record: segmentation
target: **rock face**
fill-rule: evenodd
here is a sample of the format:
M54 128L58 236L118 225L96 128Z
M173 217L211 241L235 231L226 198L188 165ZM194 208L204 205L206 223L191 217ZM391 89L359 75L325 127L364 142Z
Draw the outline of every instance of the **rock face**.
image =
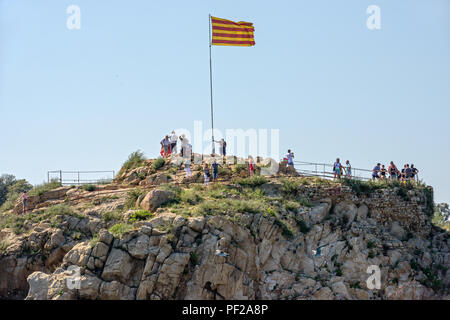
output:
M378 190L369 195L355 193L348 187L341 185L300 185L294 194L301 199L310 199L299 206L280 207L280 213L292 228L287 228L277 215L258 210L257 200L250 201L251 207L237 206L232 213L229 207L215 207L205 215L197 212L184 213L177 202L172 212L162 205L175 201L175 193L156 187L134 200L141 209L152 211L150 220L138 221L121 233L110 234L110 225L95 208L89 207L85 216L70 215L34 225L29 234L18 236L7 230L0 230L0 242L9 244L0 253L0 298L39 300L103 299L107 300L186 299L287 299L311 300L392 299L449 299L450 275L450 241L447 231L431 226L425 195L415 190L409 190L408 201L399 197L396 190ZM285 200L286 190L275 178L260 187L270 201L277 204ZM151 172L151 177L143 178L143 168L126 175L133 185L146 181L151 185L167 174ZM206 189L214 200L239 197L240 186L232 185L233 193L222 195L211 189ZM368 286L373 268L379 270L379 289ZM195 189L183 195L195 203Z
M449 236L437 233L429 240L414 238L402 242L397 239L397 232L391 228L378 228L369 222L360 219L367 210L349 202L335 205L332 212L330 199L322 199L306 213L300 213L310 224L310 231L288 240L282 234L282 229L267 218L259 214L240 214L239 225L222 216L196 217L185 219L175 215L163 215L141 224L139 228L116 239L104 229L99 234L99 241L94 245L82 242L73 247L65 256L60 267L50 275L40 271L32 273L28 278L30 288L26 299L267 299L449 299L429 282L424 274L429 262L449 266ZM381 289L367 289L366 281L370 275L367 271L368 266L379 266L381 273ZM72 266L80 266L79 290L69 289L68 284L72 276L66 271ZM450 283L449 271L442 269L440 274L428 274L428 278L435 276L447 288ZM168 222L177 227L171 233L161 232L157 227ZM434 254L430 256L423 253L430 244L434 249ZM322 247L320 256L314 253L318 247ZM417 266L410 267L411 261L417 261ZM218 255L217 251L224 252L226 256ZM348 215L348 219L341 220L344 214ZM325 219L329 214L334 218Z

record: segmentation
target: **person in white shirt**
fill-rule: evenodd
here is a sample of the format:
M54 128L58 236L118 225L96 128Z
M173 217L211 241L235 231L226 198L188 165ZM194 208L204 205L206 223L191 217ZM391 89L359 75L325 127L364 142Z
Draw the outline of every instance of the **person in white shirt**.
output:
M176 154L177 152L177 143L178 137L175 133L173 130L170 136L171 149L171 153Z
M294 153L292 152L291 151L289 148L288 153L286 156L286 157L288 160L288 166L294 167L294 161L293 163Z
M226 156L226 147L227 145L224 139L222 137L222 139L218 141L214 140L215 143L219 143L220 147L219 148L219 154L222 156Z

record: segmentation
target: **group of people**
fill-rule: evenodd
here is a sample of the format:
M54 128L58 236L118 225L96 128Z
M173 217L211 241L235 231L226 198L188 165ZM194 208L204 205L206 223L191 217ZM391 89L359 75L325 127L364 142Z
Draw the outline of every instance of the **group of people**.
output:
M372 173L372 179L375 180L379 179L383 180L388 178L388 174L391 180L409 181L417 179L418 169L414 167L414 164L405 164L403 169L400 171L396 166L392 160L389 166L386 170L386 166L379 163L373 168ZM352 168L349 160L346 160L345 166L342 165L339 158L337 158L333 166L334 179L340 179L343 174L347 178L352 178Z
M339 158L337 158L335 163L333 165L333 169L334 179L340 179L342 175L345 175L345 177L351 179L352 175L352 168L349 160L346 160L345 166L342 165Z
M373 168L372 173L372 180L381 179L387 179L387 175L389 174L389 178L392 180L408 181L412 181L416 180L419 170L413 166L415 164L408 165L410 164L405 164L401 172L391 160L389 167L386 170L385 165L378 164Z
M177 154L177 145L179 140L181 145L180 156L188 159L192 152L192 146L187 139L183 133L179 138L173 130L170 135L166 135L160 142L161 146L161 157L167 158L171 154ZM219 154L222 156L226 156L226 149L227 145L226 142L223 138L218 141L214 140L214 142L219 144Z

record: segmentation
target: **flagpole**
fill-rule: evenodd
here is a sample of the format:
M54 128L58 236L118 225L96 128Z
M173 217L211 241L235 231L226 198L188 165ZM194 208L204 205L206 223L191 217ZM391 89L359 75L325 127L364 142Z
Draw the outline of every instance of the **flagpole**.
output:
M211 49L212 45L211 36L211 16L209 13L209 50L210 70L210 90L211 118L212 138L212 154L215 154L214 130L214 126L213 107L213 93L212 74L212 64Z

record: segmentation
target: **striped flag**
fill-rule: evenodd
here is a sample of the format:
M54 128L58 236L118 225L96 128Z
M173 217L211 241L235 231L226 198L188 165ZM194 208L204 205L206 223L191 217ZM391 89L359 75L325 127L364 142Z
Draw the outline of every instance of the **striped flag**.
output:
M212 23L212 45L233 46L255 46L254 35L254 28L252 23L240 21L236 23L232 21L215 17L211 17Z

